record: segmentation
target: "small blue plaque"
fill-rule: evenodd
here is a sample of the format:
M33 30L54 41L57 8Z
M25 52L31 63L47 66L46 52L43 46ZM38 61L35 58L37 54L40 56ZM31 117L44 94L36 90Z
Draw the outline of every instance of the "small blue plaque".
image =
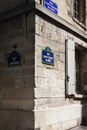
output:
M58 5L52 0L44 0L44 7L45 7L53 12L53 13L58 14Z
M46 47L45 50L42 50L42 63L50 65L54 65L54 53L50 51L52 50L48 47Z

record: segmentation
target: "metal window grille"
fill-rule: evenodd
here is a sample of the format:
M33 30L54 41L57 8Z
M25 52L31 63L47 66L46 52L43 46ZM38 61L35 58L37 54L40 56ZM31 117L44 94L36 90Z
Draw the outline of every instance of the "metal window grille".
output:
M85 9L86 4L85 0L74 0L73 6L74 18L75 18L80 22L84 24L85 24L86 18L85 19L86 11L86 7Z
M80 11L79 7L80 9L80 4L79 0L74 0L74 17L79 20L79 16L80 12L79 14Z

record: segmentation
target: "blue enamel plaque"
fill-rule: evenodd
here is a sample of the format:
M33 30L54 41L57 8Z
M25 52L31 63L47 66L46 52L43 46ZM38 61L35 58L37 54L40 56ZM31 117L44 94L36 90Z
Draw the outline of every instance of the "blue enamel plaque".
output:
M51 53L51 49L47 47L46 46L45 50L42 51L42 63L52 65L54 65L54 55L52 51Z
M53 12L53 13L58 14L58 5L52 0L44 0L44 7L45 7Z
M21 65L21 59L20 55L17 51L13 51L10 55L8 59L8 66L11 67L17 66Z

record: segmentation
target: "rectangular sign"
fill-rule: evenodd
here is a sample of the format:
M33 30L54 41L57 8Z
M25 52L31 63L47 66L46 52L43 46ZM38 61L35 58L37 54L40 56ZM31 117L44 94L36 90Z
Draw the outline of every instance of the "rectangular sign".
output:
M45 7L53 12L53 13L58 14L58 5L52 0L44 0L44 7Z
M46 49L42 51L42 63L52 65L54 65L54 56L53 52L51 52L50 48L46 47L48 48L44 48Z

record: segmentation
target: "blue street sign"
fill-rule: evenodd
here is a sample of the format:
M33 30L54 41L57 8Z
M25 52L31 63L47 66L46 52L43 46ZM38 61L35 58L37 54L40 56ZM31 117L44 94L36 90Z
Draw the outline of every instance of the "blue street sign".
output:
M45 50L42 50L42 63L52 65L54 65L54 55L52 51L51 53L51 49L47 47L46 46Z
M44 0L44 7L45 7L53 12L53 13L58 14L58 5L52 0Z
M8 65L9 67L13 67L21 65L21 59L20 54L16 51L14 50L9 56L8 61Z

